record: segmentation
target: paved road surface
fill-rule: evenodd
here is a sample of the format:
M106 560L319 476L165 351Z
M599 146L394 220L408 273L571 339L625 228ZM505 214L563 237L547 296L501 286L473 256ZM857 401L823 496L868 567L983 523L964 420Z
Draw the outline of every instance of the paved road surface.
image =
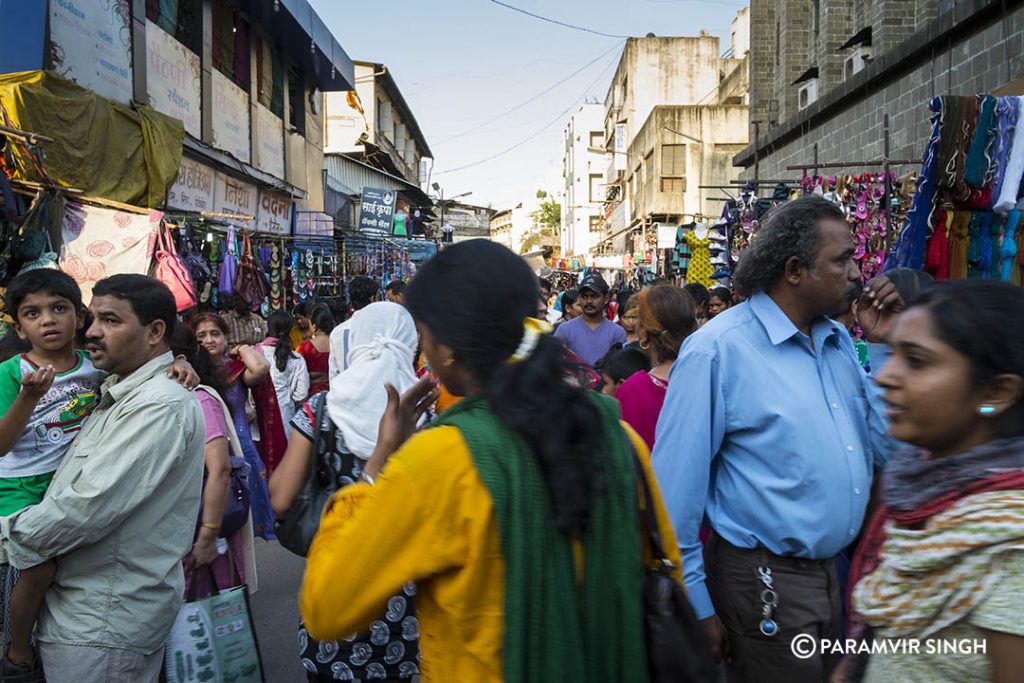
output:
M297 596L305 564L304 559L294 555L274 542L270 543L256 539L256 558L259 584L258 590L250 601L266 677L266 683L302 683L307 679L298 658L297 631L299 620Z

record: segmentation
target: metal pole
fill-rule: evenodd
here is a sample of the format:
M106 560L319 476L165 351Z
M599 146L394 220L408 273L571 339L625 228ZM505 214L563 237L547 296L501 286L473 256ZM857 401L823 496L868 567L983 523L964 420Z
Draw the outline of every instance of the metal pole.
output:
M890 123L889 116L886 112L883 116L883 143L884 197L883 196L884 206L885 227L887 238L892 228L890 222L891 198L890 163L889 159L890 155Z
M754 180L756 184L759 179L759 151L758 146L760 123L759 121L753 121L754 129Z

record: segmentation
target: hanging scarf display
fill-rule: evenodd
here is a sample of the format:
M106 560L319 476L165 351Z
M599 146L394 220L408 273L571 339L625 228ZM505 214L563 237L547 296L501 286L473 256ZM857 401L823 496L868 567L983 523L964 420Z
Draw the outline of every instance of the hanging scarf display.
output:
M969 96L945 96L935 98L930 102L932 134L926 147L919 182L911 210L886 267L923 268L937 279L974 277L999 279L1019 284L1024 263L1020 256L1020 209L1024 203L1022 180L1024 176L1024 126L1018 125L1024 98L1014 96L1000 97L984 94Z

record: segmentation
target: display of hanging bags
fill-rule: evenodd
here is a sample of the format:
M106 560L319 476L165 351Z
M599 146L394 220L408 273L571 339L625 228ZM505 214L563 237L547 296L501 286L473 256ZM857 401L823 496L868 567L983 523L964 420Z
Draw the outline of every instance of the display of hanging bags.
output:
M170 230L165 222L161 222L158 227L156 246L154 252L154 261L151 276L166 285L174 295L177 311L180 313L197 305L195 289L191 276L178 256Z
M243 231L243 240L242 255L238 264L234 284L235 293L252 311L258 311L268 294L269 288L261 270L254 261L248 232Z

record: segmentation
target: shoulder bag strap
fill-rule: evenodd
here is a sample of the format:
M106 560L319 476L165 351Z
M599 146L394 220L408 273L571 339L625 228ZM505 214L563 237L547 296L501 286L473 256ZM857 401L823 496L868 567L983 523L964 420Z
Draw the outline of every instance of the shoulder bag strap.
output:
M319 406L313 411L314 415L312 451L312 456L310 466L310 471L305 490L312 491L316 489L316 476L318 468L321 464L320 445L322 441L321 426L326 409L326 396L323 396Z
M664 551L653 499L645 471L631 439L628 434L624 434L630 452L638 483L643 492L645 510L643 514L643 520L647 529L647 535L653 559L657 563L664 563L668 561Z
M202 390L212 397L220 404L228 431L227 438L232 456L242 456L243 453L240 441L233 423L233 418L228 407L216 390L208 386L203 385L199 385L196 390Z

